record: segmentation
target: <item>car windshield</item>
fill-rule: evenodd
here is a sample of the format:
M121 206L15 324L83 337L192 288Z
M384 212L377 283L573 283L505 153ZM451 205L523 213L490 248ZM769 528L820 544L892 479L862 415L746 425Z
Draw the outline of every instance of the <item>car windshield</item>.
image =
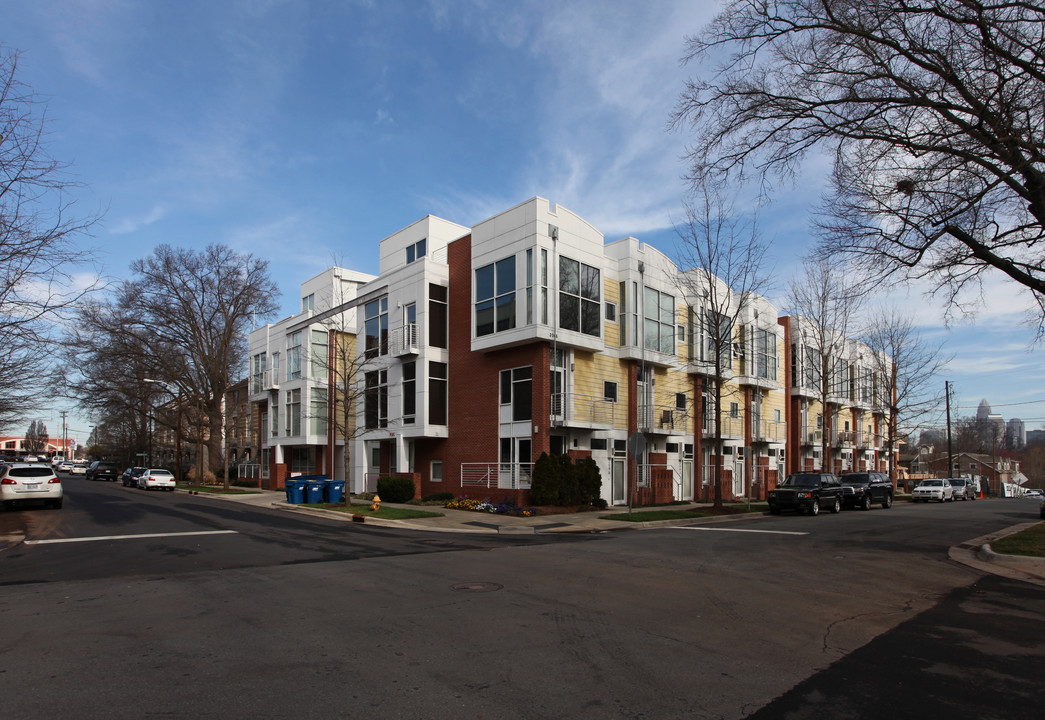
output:
M820 483L820 476L815 474L799 474L788 476L781 485L781 487L818 487Z
M153 470L149 470L148 474L153 477L157 477L161 476L165 477L169 477L172 475L169 471L161 469L155 469Z
M927 480L922 483L923 486L930 487L938 487L943 485L943 480Z
M851 475L848 475L843 478L843 483L854 486L859 485L867 485L871 480L870 476L865 474L855 474Z

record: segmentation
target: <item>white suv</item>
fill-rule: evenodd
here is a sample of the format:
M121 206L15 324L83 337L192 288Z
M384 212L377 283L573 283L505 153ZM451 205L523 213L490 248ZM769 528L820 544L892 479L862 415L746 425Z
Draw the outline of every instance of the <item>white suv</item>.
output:
M4 467L0 474L0 503L9 508L18 502L33 501L40 501L55 508L61 508L64 494L61 482L49 465L29 463L15 463Z

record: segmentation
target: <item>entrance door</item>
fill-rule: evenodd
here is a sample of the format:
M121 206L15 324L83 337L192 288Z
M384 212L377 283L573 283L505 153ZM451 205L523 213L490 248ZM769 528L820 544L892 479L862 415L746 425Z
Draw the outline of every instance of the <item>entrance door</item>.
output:
M627 503L626 490L626 461L622 459L612 459L611 464L612 468L611 472L612 476L612 505L623 505Z
M682 462L682 476L681 501L692 501L694 497L693 459L684 459Z
M738 453L735 458L734 465L733 480L732 484L734 497L740 497L744 496L745 492L744 488L745 484L744 479L744 461L742 456Z
M529 484L532 478L532 440L528 437L505 437L500 440L500 462L498 487L503 488L519 489L521 484Z

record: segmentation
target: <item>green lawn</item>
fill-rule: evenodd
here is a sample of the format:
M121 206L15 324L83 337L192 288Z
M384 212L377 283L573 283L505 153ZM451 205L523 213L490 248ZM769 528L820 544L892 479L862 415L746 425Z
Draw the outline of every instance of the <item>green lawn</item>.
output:
M1045 557L1045 521L1028 529L1001 539L990 544L993 551L1000 554Z

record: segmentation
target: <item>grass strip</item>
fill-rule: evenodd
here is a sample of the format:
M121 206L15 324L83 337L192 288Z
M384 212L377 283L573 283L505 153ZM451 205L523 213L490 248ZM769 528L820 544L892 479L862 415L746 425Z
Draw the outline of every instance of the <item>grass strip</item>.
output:
M1030 528L990 543L991 548L995 553L1011 555L1017 555L1039 557L1045 557L1045 521Z

